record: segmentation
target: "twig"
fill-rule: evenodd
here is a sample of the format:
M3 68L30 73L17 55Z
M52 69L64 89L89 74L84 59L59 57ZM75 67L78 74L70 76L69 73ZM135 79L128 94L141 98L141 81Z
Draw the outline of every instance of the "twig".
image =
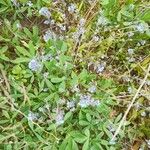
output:
M29 104L30 105L31 105L30 100L30 98L28 96L24 85L22 83L22 90L21 90L23 94L24 98L24 103L26 103L26 100Z
M82 41L83 35L82 33L80 36L80 37L79 41L76 42L74 48L73 47L73 52L75 52L75 58L74 58L76 61L77 53L78 49ZM86 23L91 12L96 5L97 4L97 0L95 0L90 8L86 14L85 17L84 16Z
M146 81L149 74L150 68L150 64L149 64L146 74L142 82L137 91L132 100L125 113L121 121L120 122L120 123L113 136L111 140L112 141L114 141L116 137L119 133L121 128L124 123L129 112L135 101L138 96L139 93Z
M10 91L10 86L7 78L5 73L3 69L0 69L5 82L6 86L8 90L9 93Z

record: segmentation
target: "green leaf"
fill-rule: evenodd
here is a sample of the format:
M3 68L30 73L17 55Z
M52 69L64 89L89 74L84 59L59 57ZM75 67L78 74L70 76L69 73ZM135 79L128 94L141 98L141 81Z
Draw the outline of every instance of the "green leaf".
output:
M10 117L7 111L3 110L2 113L6 118L10 119Z
M73 140L72 141L72 149L75 150L79 150L77 143Z
M28 121L28 124L32 131L41 142L46 144L46 140L45 140L37 133L35 131L33 127L34 127L34 125L32 121Z
M30 60L30 58L25 57L22 57L18 58L14 59L16 60L12 60L13 63L18 63L29 62Z
M54 77L55 78L51 78L51 82L54 83L59 83L61 82L66 78L62 77L63 78Z
M88 73L86 69L83 69L81 73L79 75L79 79L80 81L85 83L87 79L88 75Z
M29 38L32 39L32 34L29 30L29 28L28 30L25 26L24 31Z
M87 140L86 141L83 146L82 149L83 150L88 150L89 148L89 139Z
M140 19L146 21L150 22L150 9L147 10L143 13L141 14Z
M30 49L30 54L33 56L35 56L36 49L31 40L28 45L29 51Z
M33 26L33 35L34 37L38 37L38 32L39 34L38 27L37 26Z
M63 42L61 47L61 51L66 51L67 49L67 43Z
M83 143L87 138L87 137L79 132L75 131L77 132L74 132L71 134L75 142L76 141L78 143Z
M55 88L53 84L47 79L45 79L46 84L50 90L55 90Z
M117 123L121 120L122 116L122 113L120 113L116 118L114 123L116 124Z
M110 133L110 131L106 129L106 127L103 128L103 129L108 137L111 139L113 135L111 131Z
M109 142L105 140L102 140L101 138L100 143L103 145L108 146L109 144Z
M44 101L51 101L53 98L54 100L54 98L56 94L57 93L53 93L51 94L44 99Z
M25 56L31 57L31 55L24 47L16 46L16 48L19 53L24 55Z
M90 124L89 122L82 120L80 120L79 123L81 126L86 126Z
M91 122L91 116L88 112L86 115L87 120L90 122Z
M64 139L59 148L59 150L66 150L66 147L68 142L68 138Z
M1 54L0 56L0 60L1 59L5 61L10 61L10 59L3 54Z
M68 138L68 142L67 146L65 150L69 150L72 149L72 140L73 142L72 138Z
M7 3L3 0L1 0L0 3L1 4L6 5L7 7Z
M4 12L9 8L7 7L2 7L4 8L0 8L0 13Z
M72 115L72 112L67 112L64 118L64 121L68 120Z
M98 143L94 143L91 149L92 150L104 150L104 148Z
M84 132L87 137L89 138L90 136L90 132L88 128L86 128Z
M0 54L4 53L8 50L8 46L5 46L0 49Z
M101 0L101 4L104 5L105 5L109 4L109 0Z
M64 82L60 83L59 88L59 92L62 93L66 91L65 87L66 89L66 83L63 81Z
M14 74L20 74L20 73L22 69L19 65L17 65L13 67L12 72Z
M72 72L71 75L72 78L70 82L71 86L79 85L78 84L78 76L74 73L76 72Z
M57 127L56 126L55 124L53 124L49 125L49 127L47 129L48 131L53 130Z

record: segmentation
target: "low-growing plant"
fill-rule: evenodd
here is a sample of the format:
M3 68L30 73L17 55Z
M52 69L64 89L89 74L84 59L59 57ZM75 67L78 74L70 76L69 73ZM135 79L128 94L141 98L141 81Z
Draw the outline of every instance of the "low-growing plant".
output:
M149 77L150 56L149 47L150 31L149 26L150 20L149 1L135 0L128 0L124 1L118 0L98 0L76 1L66 0L55 1L39 0L35 1L19 0L0 0L0 7L0 86L0 149L9 150L14 149L65 150L128 150L126 149L144 150L150 148L150 134L149 118L150 114L149 99L150 82Z

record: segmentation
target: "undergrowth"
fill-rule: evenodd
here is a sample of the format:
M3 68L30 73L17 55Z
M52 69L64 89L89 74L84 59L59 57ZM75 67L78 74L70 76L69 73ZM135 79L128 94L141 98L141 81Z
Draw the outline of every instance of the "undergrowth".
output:
M27 150L29 149L42 150L126 150L130 149L137 150L148 150L150 146L150 80L149 75L146 80L124 122L115 138L112 140L113 136L118 128L125 112L130 104L137 90L143 81L148 67L150 63L150 4L149 0L78 0L35 0L31 1L23 0L0 0L0 149L9 150Z

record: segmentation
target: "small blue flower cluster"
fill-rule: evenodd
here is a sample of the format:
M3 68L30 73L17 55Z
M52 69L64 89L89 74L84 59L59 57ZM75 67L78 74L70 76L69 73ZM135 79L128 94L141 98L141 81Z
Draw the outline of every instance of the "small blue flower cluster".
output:
M55 121L56 121L56 125L60 125L64 123L64 111L60 110L58 110L56 114Z
M99 100L96 100L91 97L91 95L81 95L80 98L80 100L78 104L82 107L84 108L90 106L99 106L100 104Z
M33 71L40 71L42 69L42 65L41 62L34 58L34 59L31 60L28 65L29 69L31 69Z

